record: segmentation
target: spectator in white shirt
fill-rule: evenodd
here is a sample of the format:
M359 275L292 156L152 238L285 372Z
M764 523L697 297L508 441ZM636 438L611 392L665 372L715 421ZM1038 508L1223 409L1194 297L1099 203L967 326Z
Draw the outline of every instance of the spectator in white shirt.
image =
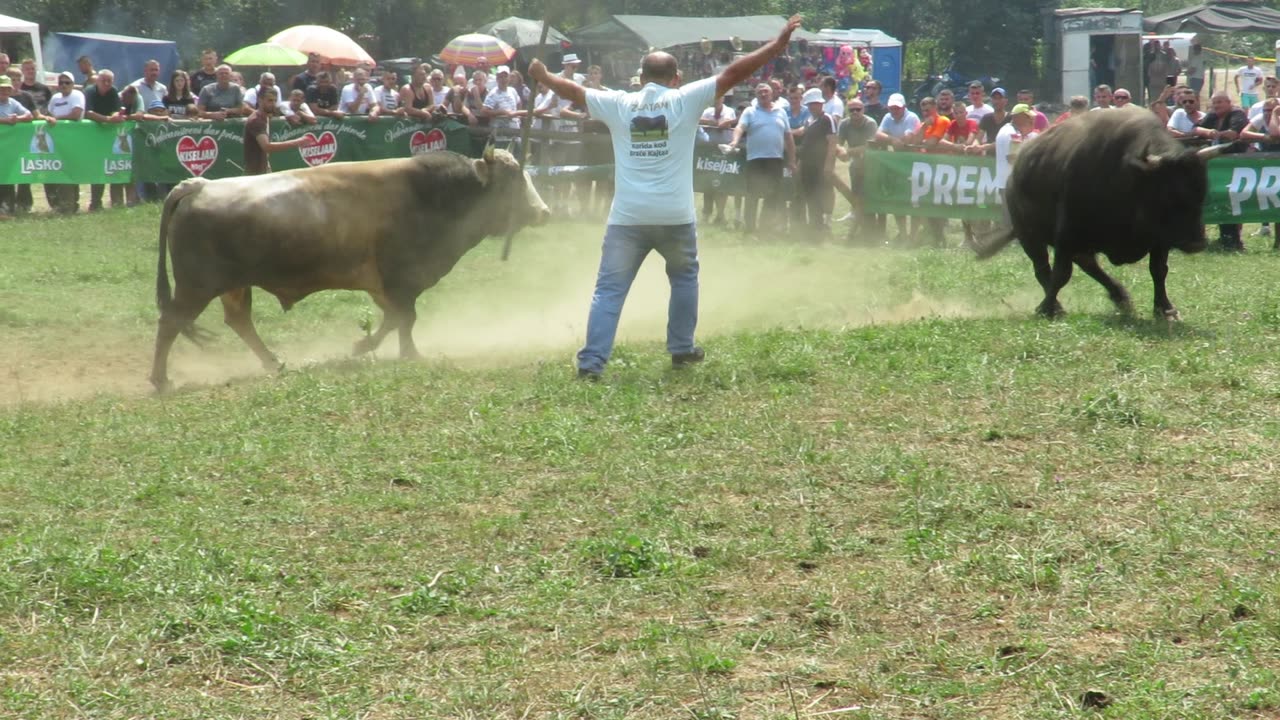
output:
M47 111L44 118L50 128L61 120L82 120L86 107L85 98L82 92L74 88L75 78L71 72L63 72L58 77L56 90L50 98ZM44 188L47 201L54 211L61 214L69 214L78 211L80 195L79 184L46 184Z
M288 108L284 113L286 121L293 126L305 124L316 124L317 120L313 112L305 101L305 91L298 89L292 89L287 103L282 103Z
M833 118L833 123L838 126L845 113L844 103L836 92L837 86L837 82L836 78L829 76L824 76L820 84L820 87L824 101L823 113Z
M376 106L370 114L371 119L382 116L404 117L407 113L406 107L401 103L401 92L397 86L398 76L394 70L387 69L382 72L382 84L374 91Z
M1199 97L1193 90L1187 89L1180 93L1176 100L1178 107L1172 114L1167 123L1167 127L1173 136L1179 138L1195 137L1195 128L1203 118L1205 114L1199 108Z
M968 96L970 103L966 108L967 118L980 122L984 116L994 111L994 108L984 103L985 86L980 82L975 81L969 84L968 89Z
M349 115L368 115L378 106L372 89L368 84L368 71L363 68L357 68L353 74L352 81L342 89L339 104L340 110ZM373 116L376 118L376 112Z
M518 129L520 125L519 118L523 116L524 112L519 110L520 99L515 89L509 85L510 69L504 65L496 69L496 87L485 96L481 111L481 116L489 118L491 127L511 129Z

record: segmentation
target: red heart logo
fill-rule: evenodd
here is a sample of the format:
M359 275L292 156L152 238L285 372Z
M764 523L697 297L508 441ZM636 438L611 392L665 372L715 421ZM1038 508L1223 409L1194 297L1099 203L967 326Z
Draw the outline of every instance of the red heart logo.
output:
M428 132L424 132L420 130L413 133L410 139L410 151L411 155L418 155L426 152L437 151L442 151L446 149L447 143L446 137L442 130L435 128Z
M337 152L337 139L331 131L326 131L317 136L309 132L303 136L304 141L299 150L302 159L308 166L315 167L325 164L334 158Z
M201 136L198 141L191 136L182 136L177 144L176 151L178 162L194 177L202 176L216 161L219 150L217 142L212 136Z

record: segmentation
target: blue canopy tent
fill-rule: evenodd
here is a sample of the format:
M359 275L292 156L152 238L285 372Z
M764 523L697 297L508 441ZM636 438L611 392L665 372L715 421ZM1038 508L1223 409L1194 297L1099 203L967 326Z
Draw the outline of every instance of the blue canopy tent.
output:
M46 52L48 66L56 72L70 71L78 77L77 58L87 56L92 59L95 69L110 69L115 73L117 87L142 77L144 63L151 59L159 60L161 68L160 82L167 83L172 71L181 67L176 43L172 41L132 37L112 34L59 32L53 34L47 45Z

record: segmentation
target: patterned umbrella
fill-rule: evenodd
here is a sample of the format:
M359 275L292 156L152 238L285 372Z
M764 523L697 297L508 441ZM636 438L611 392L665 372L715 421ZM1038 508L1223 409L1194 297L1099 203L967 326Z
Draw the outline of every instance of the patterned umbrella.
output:
M440 57L444 62L457 65L474 66L481 57L485 58L491 66L508 62L515 55L516 50L505 42L491 35L473 33L461 35L452 39L440 53Z
M269 38L269 42L307 53L315 52L336 66L353 66L363 63L374 64L373 58L356 42L341 32L323 26L309 25L299 25L284 30Z

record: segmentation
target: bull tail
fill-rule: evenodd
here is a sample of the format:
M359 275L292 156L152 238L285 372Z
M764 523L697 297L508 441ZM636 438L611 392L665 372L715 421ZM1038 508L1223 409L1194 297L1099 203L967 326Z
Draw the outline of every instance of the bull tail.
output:
M168 250L168 231L170 220L180 204L184 199L198 192L203 186L205 180L193 179L181 183L168 194L163 207L159 232L157 272L156 283L156 297L157 307L163 316L173 304L173 296L168 274L167 262ZM181 328L182 334L199 346L212 335L196 327L193 319Z
M979 260L985 260L994 256L1015 240L1013 229L1009 227L999 227L974 240L973 248Z

